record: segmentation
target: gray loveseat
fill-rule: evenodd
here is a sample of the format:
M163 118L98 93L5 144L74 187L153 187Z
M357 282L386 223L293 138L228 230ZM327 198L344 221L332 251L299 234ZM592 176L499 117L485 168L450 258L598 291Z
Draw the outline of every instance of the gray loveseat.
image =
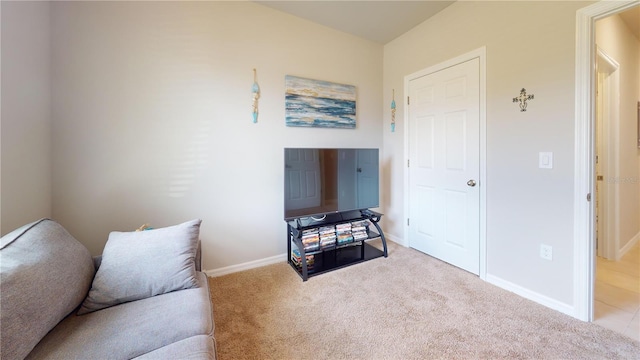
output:
M157 230L126 233L112 232L101 257L92 258L88 250L55 221L44 219L15 230L0 239L0 324L1 356L2 360L28 359L215 359L215 351L213 313L207 278L200 270L199 220Z

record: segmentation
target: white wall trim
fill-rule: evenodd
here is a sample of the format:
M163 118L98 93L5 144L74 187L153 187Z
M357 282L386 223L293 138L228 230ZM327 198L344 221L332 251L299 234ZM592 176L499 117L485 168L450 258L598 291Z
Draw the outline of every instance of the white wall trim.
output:
M505 290L509 291L530 300L557 311L561 312L570 316L573 316L575 309L571 305L561 302L525 288L490 274L486 274L486 281Z
M279 263L283 262L287 262L287 253L282 254L266 258L221 268L203 271L208 277L217 277L243 271ZM403 239L394 235L385 232L385 239L405 247L409 247L408 246Z
M575 79L575 135L574 210L574 269L573 280L574 284L573 295L574 311L573 316L584 321L593 321L593 289L595 265L594 260L595 253L594 238L594 215L593 202L586 202L586 194L593 194L594 162L593 152L594 142L593 134L594 120L594 111L595 41L595 20L620 12L638 4L637 0L625 1L601 1L576 11L576 24Z
M405 76L404 79L404 95L403 102L409 93L409 85L410 81L467 61L477 58L479 59L480 91L480 104L479 108L480 124L480 144L479 195L480 199L479 220L479 240L480 244L479 278L486 280L487 257L486 250L486 152L487 145L486 142L486 47L482 47L469 52L443 62ZM409 230L405 220L409 217L409 168L404 165L404 214L403 218L406 235L404 241L400 244L409 247ZM409 111L404 111L403 125L406 130L404 132L404 164L406 164L409 158Z
M212 277L216 277L238 272L251 269L257 268L287 261L287 253L278 255L266 258L230 266L216 269L208 270L203 271L206 275Z
M487 210L486 212L487 199L486 188L487 190L486 171L487 147L487 142L486 131L487 127L486 114L487 95L486 76L486 47L482 47L479 51L480 71L480 104L479 108L480 124L480 157L479 182L480 186L479 191L480 200L479 225L479 232L480 250L479 248L480 262L479 277L486 282L487 270Z

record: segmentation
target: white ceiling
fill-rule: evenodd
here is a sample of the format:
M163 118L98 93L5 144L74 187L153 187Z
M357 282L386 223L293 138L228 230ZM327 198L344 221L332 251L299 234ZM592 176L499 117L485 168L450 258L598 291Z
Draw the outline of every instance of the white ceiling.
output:
M320 24L376 42L384 44L396 38L437 13L455 1L436 1L432 0L410 1L397 0L379 1L320 0L308 1L268 1L255 1L261 4L311 21Z
M255 2L311 21L320 24L376 42L385 44L406 32L450 5L455 1L423 0L293 0L276 1L266 0L256 0ZM622 19L636 36L640 39L640 5L619 14Z

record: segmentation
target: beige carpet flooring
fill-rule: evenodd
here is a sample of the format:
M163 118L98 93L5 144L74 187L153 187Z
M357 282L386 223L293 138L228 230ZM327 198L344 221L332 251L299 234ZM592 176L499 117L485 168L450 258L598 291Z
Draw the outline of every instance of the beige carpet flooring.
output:
M622 335L594 324L586 323L549 309L482 281L477 277L419 252L390 243L388 258L380 258L314 277L304 283L286 262L210 279L215 321L215 336L220 360L257 359L640 359L640 343Z

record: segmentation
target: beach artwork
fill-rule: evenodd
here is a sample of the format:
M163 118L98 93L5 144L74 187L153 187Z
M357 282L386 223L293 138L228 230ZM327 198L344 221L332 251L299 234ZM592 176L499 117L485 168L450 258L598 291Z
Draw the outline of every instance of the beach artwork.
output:
M287 75L285 79L285 106L286 126L299 127L356 128L356 90L355 86L303 78Z

